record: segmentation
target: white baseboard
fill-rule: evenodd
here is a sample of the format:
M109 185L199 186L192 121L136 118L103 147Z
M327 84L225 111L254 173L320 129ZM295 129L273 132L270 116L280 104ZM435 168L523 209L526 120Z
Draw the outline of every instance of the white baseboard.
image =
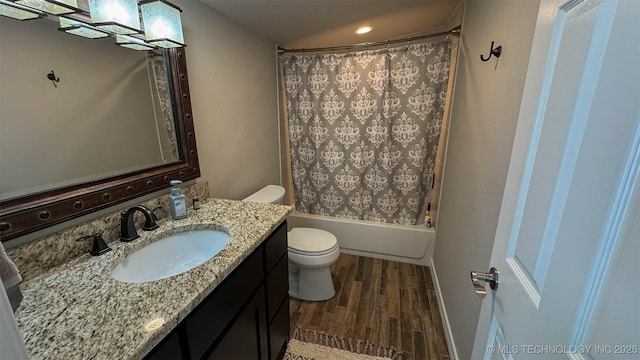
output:
M438 279L437 272L432 258L430 261L430 265L433 280L435 288L435 292L437 297L437 303L440 311L442 323L443 323L446 337L446 339L449 350L450 359L455 360L459 360L452 332L442 294Z

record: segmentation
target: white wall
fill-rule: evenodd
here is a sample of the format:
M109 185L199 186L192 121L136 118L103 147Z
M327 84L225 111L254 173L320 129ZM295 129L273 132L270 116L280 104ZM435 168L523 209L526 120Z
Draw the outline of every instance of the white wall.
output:
M280 183L278 138L277 100L275 44L234 23L200 2L183 0L172 2L183 9L182 21L185 34L187 63L198 151L202 177L209 182L211 196L235 199L241 199L265 185Z
M516 125L539 1L479 0L468 0L465 9L451 119L434 253L434 265L459 359L470 359L481 302L474 292L468 275L471 270L488 271L490 258ZM491 41L503 46L503 52L497 64L495 58L485 63L479 59L480 54L488 55Z

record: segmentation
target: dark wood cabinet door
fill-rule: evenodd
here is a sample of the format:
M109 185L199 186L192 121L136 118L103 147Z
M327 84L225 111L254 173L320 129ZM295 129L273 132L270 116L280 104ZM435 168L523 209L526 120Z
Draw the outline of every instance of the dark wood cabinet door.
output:
M192 313L184 323L187 333L190 356L195 359L200 359L217 339L223 335L229 325L241 310L243 305L247 302L258 288L263 288L263 261L262 250L260 248L244 262L205 300Z
M173 360L180 359L184 358L181 345L179 339L178 332L179 331L175 330L170 334L151 352L145 357L145 360Z
M269 356L269 352L267 340L267 332L268 332L264 290L261 288L253 297L244 309L237 317L230 326L220 341L215 345L213 351L205 358L212 359L228 360L235 359L246 359L267 360Z
M289 332L288 282L287 235L287 223L284 222L235 270L162 342L145 357L145 359L252 359L275 360L288 340Z
M282 304L284 300L288 298L289 283L288 282L288 256L285 254L267 277L266 283L268 314L269 323L271 323Z
M283 354L284 356L283 350L286 346L289 339L290 327L289 304L289 299L287 295L286 300L285 300L276 314L269 327L270 339L270 360L279 360Z

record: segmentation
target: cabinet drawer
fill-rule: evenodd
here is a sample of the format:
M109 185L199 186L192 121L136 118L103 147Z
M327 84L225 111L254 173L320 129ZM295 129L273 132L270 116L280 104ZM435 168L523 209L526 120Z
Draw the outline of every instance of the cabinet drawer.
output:
M260 248L233 272L192 314L186 321L185 325L189 340L189 347L191 358L201 358L205 352L220 335L224 329L231 321L254 291L261 285L264 278L262 252Z
M273 267L277 264L279 260L287 251L287 225L286 221L278 227L267 240L265 246L265 259L267 274L272 271Z
M287 297L289 288L288 279L288 258L286 253L280 260L268 276L266 284L267 288L268 308L268 316L269 322L271 322L283 301Z

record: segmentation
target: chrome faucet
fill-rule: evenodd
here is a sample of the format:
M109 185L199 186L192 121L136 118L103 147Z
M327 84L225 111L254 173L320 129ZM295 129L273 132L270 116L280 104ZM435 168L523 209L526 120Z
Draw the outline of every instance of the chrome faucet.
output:
M126 211L121 212L121 234L120 241L129 242L138 238L139 236L135 228L134 213L139 210L145 217L145 222L142 229L148 231L158 228L156 221L156 216L146 206L138 205L130 208Z

